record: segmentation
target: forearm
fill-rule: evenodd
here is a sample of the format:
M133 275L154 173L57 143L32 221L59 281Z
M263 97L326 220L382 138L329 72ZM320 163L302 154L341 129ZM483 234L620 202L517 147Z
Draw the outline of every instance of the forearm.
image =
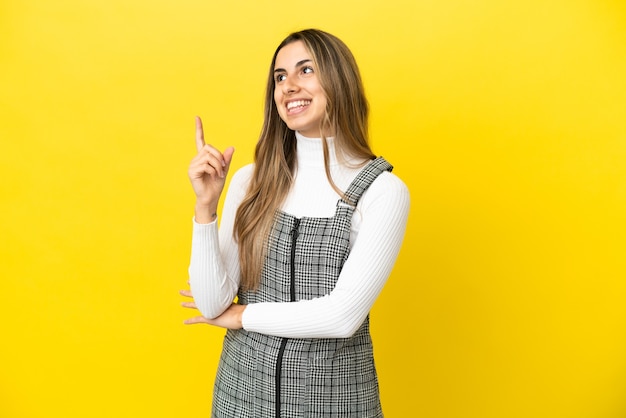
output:
M217 202L205 203L197 202L195 206L194 213L194 217L195 221L199 224L208 224L216 221L217 217Z
M297 302L275 303L261 303L248 305L242 316L242 325L246 330L274 336L290 338L348 338L359 328L369 311L367 308L358 310L353 308L350 301L343 300L333 295L328 295L321 298Z

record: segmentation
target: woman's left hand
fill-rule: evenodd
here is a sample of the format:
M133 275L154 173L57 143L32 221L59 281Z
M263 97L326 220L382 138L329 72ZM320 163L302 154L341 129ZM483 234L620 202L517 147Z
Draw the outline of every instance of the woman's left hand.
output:
M209 319L201 315L190 318L184 321L185 324L207 324L229 329L242 329L242 315L247 305L242 305L233 303L219 316L213 319ZM181 305L186 308L197 309L195 302L191 301L192 302L182 302ZM192 294L190 290L181 290L179 293L183 296L193 298Z

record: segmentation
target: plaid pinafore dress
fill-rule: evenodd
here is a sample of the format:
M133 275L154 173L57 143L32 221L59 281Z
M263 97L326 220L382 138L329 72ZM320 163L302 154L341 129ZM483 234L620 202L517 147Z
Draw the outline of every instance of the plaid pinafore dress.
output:
M300 339L276 337L243 330L227 330L215 383L212 417L217 418L265 418L269 417L292 418L378 418L383 416L380 403L377 377L374 363L368 317L352 337L337 339ZM279 211L268 244L268 251L260 285L257 291L240 292L238 304L308 300L329 294L333 289L349 252L349 241L352 216L359 198L380 173L392 170L392 166L380 157L369 162L358 174L345 193L347 199L338 201L335 215L330 218L298 218Z

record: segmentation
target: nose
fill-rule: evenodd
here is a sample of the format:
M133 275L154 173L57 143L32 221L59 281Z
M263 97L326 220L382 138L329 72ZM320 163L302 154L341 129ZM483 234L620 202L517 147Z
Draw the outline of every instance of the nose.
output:
M283 93L286 94L292 94L298 91L299 90L299 86L297 80L292 77L288 77L284 80L283 87Z

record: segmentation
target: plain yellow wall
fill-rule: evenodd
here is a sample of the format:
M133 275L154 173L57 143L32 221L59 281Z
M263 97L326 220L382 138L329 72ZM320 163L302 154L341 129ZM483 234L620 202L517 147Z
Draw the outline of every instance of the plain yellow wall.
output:
M361 67L371 104L373 148L392 162L412 192L412 208L405 244L391 279L372 312L376 356L386 417L471 418L623 418L626 414L626 6L622 0L444 0L287 2L7 0L0 3L0 216L0 418L208 416L213 379L223 331L206 327L185 327L177 290L186 286L193 198L186 176L187 164L194 154L193 116L204 117L207 137L219 147L236 146L235 169L249 162L260 127L266 70L276 44L291 31L314 26L337 34L351 47Z

